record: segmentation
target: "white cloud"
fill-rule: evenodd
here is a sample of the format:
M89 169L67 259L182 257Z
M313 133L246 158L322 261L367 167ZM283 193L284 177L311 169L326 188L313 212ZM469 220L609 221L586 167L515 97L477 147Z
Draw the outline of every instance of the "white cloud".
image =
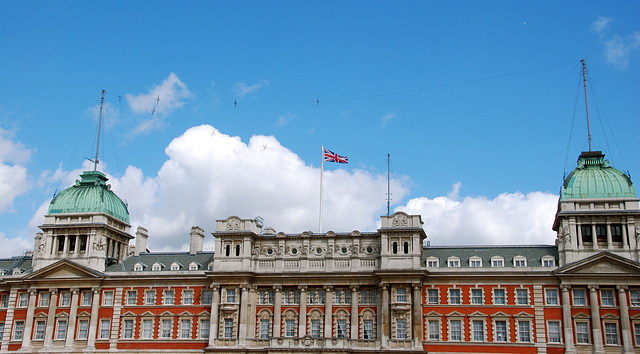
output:
M604 47L604 54L607 62L619 70L624 70L628 67L630 60L637 56L640 52L640 32L636 31L628 35L624 36L617 34L607 34L606 30L613 19L600 16L597 20L592 23L592 31L598 33L600 41L601 41Z
M266 80L262 80L252 85L248 85L248 84L244 82L240 82L235 85L233 89L233 91L237 94L239 98L243 98L245 95L256 92L258 90L264 87L269 87L270 83L270 82Z
M160 85L155 85L146 93L135 95L128 94L125 96L131 110L138 114L146 113L150 118L145 119L134 131L134 135L145 133L163 126L163 119L175 110L182 107L185 103L185 100L191 96L191 94L186 85L179 79L175 73L171 73Z
M388 113L381 118L381 126L383 127L390 121L395 119L396 118L396 114L395 112L392 112Z
M21 255L25 250L29 250L33 249L33 240L31 240L20 238L7 238L4 233L0 232L0 242L3 246L1 252L4 257L9 257Z
M551 229L557 205L558 196L552 194L540 192L533 192L526 194L518 193L504 193L491 200L485 197L467 197L459 201L450 197L457 196L460 187L456 183L449 198L442 196L431 199L424 197L411 199L406 205L394 208L412 214L418 214L422 215L425 230L432 245L474 245L517 244L553 244L555 240L555 234Z
M15 140L12 132L0 128L0 212L10 211L15 198L30 190L30 178L25 165L30 159L31 151L20 142Z
M279 116L277 122L277 126L283 126L288 124L289 122L297 117L297 115L289 113L286 113L286 114Z

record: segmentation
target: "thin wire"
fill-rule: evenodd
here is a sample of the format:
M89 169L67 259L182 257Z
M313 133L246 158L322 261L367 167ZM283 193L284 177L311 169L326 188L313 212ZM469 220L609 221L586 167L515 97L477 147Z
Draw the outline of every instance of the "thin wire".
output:
M123 198L124 196L125 205L128 210L128 205L124 183L122 181L122 172L119 163L117 151L115 147L115 142L113 137L114 135L110 124L105 124L105 126L109 129L110 137L111 135L112 148L114 152L114 157L118 174L117 176L122 190ZM120 98L122 97L120 96L116 96ZM119 103L121 103L121 100L119 100Z
M399 91L367 95L348 98L330 100L327 102L338 102L371 98L386 96L403 94L416 92L446 87L454 86L489 80L523 74L553 68L570 64L575 64L576 60L568 62L539 68L531 69L522 71L504 74L464 81L419 88Z
M569 154L572 138L572 134L573 134L576 115L579 95L581 83L581 76L578 76L578 83L576 87L576 93L574 103L574 107L572 117L570 130L569 135L569 140L567 146L564 164L563 171L563 182L567 175L566 170L567 172L567 167Z

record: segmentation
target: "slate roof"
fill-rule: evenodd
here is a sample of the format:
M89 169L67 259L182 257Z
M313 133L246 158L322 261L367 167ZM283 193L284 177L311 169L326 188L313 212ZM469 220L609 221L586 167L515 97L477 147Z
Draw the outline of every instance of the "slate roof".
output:
M514 267L513 262L513 258L517 256L523 256L527 258L527 267L542 267L541 257L546 256L554 256L557 265L558 255L558 251L557 246L551 245L531 245L529 246L427 246L423 247L422 258L422 264L426 266L426 261L428 257L438 257L440 268L447 267L447 259L450 257L460 257L460 268L469 267L469 258L476 256L482 258L482 268L491 268L491 257L496 256L502 256L504 259L504 268Z
M0 259L0 275L12 275L15 269L20 269L20 274L27 273L31 272L32 266L32 256L27 254L23 254L23 255L11 257L11 258Z
M170 265L175 262L182 264L180 271L188 271L190 263L195 262L199 264L198 271L207 270L209 263L213 261L213 252L199 252L193 255L188 252L152 252L148 253L142 253L138 256L132 256L127 258L119 264L114 264L109 266L105 269L105 273L114 272L133 272L135 264L140 263L143 265L143 270L139 273L152 272L152 265L157 262L163 265L162 269L158 272L170 271Z

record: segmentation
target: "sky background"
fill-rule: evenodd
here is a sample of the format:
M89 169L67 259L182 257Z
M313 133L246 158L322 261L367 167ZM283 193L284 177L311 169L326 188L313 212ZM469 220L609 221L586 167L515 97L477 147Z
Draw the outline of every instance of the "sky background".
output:
M588 149L580 59L587 61L591 126L594 150L602 150L615 167L630 172L633 180L640 172L639 146L640 110L640 1L561 1L325 1L321 2L197 1L112 1L108 2L4 1L0 3L0 238L0 257L17 255L31 248L53 194L73 184L94 154L101 89L106 90L98 168L108 174L114 191L128 204L133 232L141 225L149 229L149 247L155 251L188 249L190 227L198 224L209 234L215 231L215 220L235 215L245 218L264 217L266 226L290 233L319 229L319 182L322 145L349 158L349 165L325 163L323 232L375 231L386 210L387 153L391 155L391 209L421 214L431 245L472 244L553 244L555 236L551 228L563 176L572 170L581 151ZM206 247L211 250L214 237L208 236Z

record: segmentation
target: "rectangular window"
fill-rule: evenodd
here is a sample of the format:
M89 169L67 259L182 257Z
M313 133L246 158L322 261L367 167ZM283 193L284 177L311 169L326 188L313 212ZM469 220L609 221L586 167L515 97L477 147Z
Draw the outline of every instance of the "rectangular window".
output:
M461 304L461 290L459 289L449 289L449 303L452 304Z
M451 320L449 326L450 324L450 335L449 340L452 341L461 341L462 339L462 321L460 320Z
M295 320L291 319L287 319L286 321L285 319L285 337L294 337L295 335Z
M210 320L208 319L201 319L200 322L200 338L205 339L209 338L210 324Z
M589 332L588 323L586 322L577 322L575 323L576 339L576 343L579 344L589 344Z
M191 320L189 319L183 319L181 320L180 337L182 339L187 339L191 338Z
M607 229L606 225L603 225L599 224L597 225L596 226L596 232L597 242L600 244L607 244Z
M233 338L233 335L234 323L233 319L227 318L225 318L224 321L224 338Z
M110 334L110 329L111 323L110 319L101 319L100 322L100 339L108 339Z
M144 319L142 322L142 338L147 339L148 339L152 338L153 330L153 320L149 319Z
M482 261L480 260L470 260L470 267L482 267Z
M64 340L66 337L67 324L67 320L65 319L60 319L57 324L56 335L56 339L60 340Z
M201 293L201 304L210 305L212 301L212 291L210 290L202 290Z
M546 304L549 305L557 305L559 304L558 297L558 293L557 289L545 289L545 296Z
M284 303L287 304L299 304L299 290L285 290L284 293ZM274 298L273 294L269 294L269 298Z
M346 338L347 334L347 321L344 319L338 319L336 323L337 325L337 337L340 338Z
M103 306L113 306L113 299L114 295L113 291L106 291L104 292L103 293Z
M135 291L127 291L126 300L126 304L129 306L135 306L137 303L137 292Z
M376 295L376 291L374 290L361 290L361 303L364 304L374 304L377 302Z
M439 289L429 289L428 288L427 293L428 304L439 304Z
M262 339L266 339L270 338L270 323L271 321L267 319L263 319L261 320L260 321L260 338Z
M631 306L638 307L640 307L640 290L631 290L629 292L630 294L630 298ZM3 300L4 302L4 297ZM640 346L640 341L639 344Z
M554 267L555 265L555 259L544 259L543 262L543 266L546 267Z
M437 260L428 260L427 263L427 267L439 267L439 261Z
M182 293L183 298L182 298L184 306L185 305L193 305L194 295L193 290L184 290Z
M21 340L23 339L24 329L24 321L15 321L13 337L13 340Z
M81 306L91 306L92 298L92 293L88 291L86 291L81 293Z
M611 232L612 242L617 243L622 243L623 241L622 232L622 228L620 224L615 224L611 225Z
M460 267L460 260L458 259L452 259L448 260L448 267Z
M483 289L471 289L471 303L474 304L483 304Z
M528 321L518 321L518 341L521 342L529 342L531 341L530 328L530 322Z
M319 338L321 333L321 321L319 320L312 320L311 323L311 336L315 338Z
M171 338L173 330L172 325L172 321L169 319L163 319L161 322L161 338Z
M270 296L271 291L269 290L261 290L259 293L259 304L273 304L273 296ZM288 300L286 296L285 297L285 304L288 304Z
M526 267L527 264L526 259L514 259L514 266L517 267Z
M507 321L501 320L496 320L495 323L495 337L496 335L495 341L498 342L507 342Z
M407 301L407 295L406 288L396 288L396 301L402 303L403 303Z
M149 290L145 292L145 305L153 305L155 304L156 294L154 290Z
M617 323L610 322L606 322L604 323L605 335L605 344L610 345L619 345L618 338Z
M484 341L484 321L480 320L473 320L472 323L473 337L473 341L480 342L480 341Z
M406 319L397 319L396 322L396 338L399 339L407 339L407 323Z
M601 298L602 306L615 306L614 293L615 292L611 289L601 289Z
M551 343L561 343L561 331L560 322L558 321L549 321L548 324L548 342Z
M124 322L123 338L128 339L129 339L133 338L134 322L134 320L130 319L125 319Z
M640 323L634 323L634 333L636 346L640 346ZM3 332L1 331L0 331L1 334Z
M62 292L60 296L60 307L69 307L70 305L71 297L71 293L69 292Z
M516 289L516 304L521 305L527 305L529 304L528 293L528 289Z
M29 295L26 293L20 293L18 297L18 307L23 308L27 307L28 303L28 299Z
M492 259L492 267L504 267L504 260L502 259Z
M226 292L226 302L229 303L235 303L236 299L235 293L236 295L235 289L227 289Z
M174 291L172 290L164 290L164 305L173 305L174 303Z
M440 321L438 320L428 320L428 339L431 341L439 341L440 339Z
M363 320L363 339L368 340L374 339L373 336L373 320Z
M42 307L48 307L49 305L50 297L50 293L48 292L41 292L39 296L39 306Z
M573 296L574 306L586 306L586 293L584 289L572 289Z
M80 319L78 322L78 331L77 333L78 339L87 339L88 335L89 320Z
M44 338L45 333L46 323L45 321L36 321L35 332L34 336L34 340L43 340Z
M2 294L1 298L0 299L0 307L3 308L8 308L9 299L9 295L7 294Z
M589 224L585 225L580 225L580 229L582 237L582 241L585 243L592 243L593 241L592 230L592 226Z
M493 290L494 294L494 304L499 305L505 305L506 303L506 293L505 289L495 289Z

